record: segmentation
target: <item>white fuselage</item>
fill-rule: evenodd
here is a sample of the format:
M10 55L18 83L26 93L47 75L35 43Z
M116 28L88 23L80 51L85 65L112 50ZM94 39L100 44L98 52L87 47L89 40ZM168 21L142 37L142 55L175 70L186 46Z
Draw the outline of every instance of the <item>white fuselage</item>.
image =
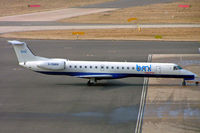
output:
M183 78L186 80L190 80L195 78L196 76L195 74L191 72L181 68L181 67L175 64L171 63L150 63L142 62L144 63L138 62L111 62L89 61L72 61L64 59L52 59L36 56L30 50L25 42L22 42L15 40L11 41L8 41L14 48L17 57L20 65L27 68L40 73L52 75L66 75L73 76L81 78L86 78L90 79L87 84L94 83L98 80L103 79L111 79L131 77L153 77L176 78Z
M23 66L28 68L34 71L46 74L57 75L65 75L74 76L82 78L87 78L94 77L97 79L108 79L116 78L137 77L156 77L187 78L193 78L194 74L191 72L184 69L173 69L178 65L171 63L151 63L129 62L109 62L87 61L73 61L62 59L48 59L45 61L34 61L26 62L26 64L22 64ZM40 65L43 64L43 66Z

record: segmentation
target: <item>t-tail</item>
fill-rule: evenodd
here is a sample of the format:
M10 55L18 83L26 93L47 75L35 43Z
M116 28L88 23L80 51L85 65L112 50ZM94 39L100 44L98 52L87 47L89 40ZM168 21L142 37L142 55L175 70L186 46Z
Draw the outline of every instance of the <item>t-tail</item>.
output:
M24 42L22 42L15 40L11 41L7 41L11 44L12 44L13 48L14 48L18 61L20 65L23 64L24 64L28 61L36 61L40 60L45 59L45 58L37 56L34 55L28 47L26 43Z

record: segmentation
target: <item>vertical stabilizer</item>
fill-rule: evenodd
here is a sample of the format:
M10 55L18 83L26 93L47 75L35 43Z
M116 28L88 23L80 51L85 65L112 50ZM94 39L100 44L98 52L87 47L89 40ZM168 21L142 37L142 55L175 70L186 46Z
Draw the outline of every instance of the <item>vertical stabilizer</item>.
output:
M8 43L12 44L12 45L14 49L19 62L20 63L24 62L22 63L24 63L28 61L35 61L37 60L37 56L34 55L30 50L25 42L22 42L15 40L11 41L8 41Z

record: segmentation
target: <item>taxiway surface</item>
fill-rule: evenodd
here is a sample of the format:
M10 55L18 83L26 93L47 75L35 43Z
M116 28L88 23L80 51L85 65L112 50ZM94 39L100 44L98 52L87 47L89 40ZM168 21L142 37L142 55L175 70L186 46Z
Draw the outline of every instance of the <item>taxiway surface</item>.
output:
M36 133L42 133L46 132L53 133L57 132L86 133L101 133L134 132L136 124L143 84L143 78L129 78L125 79L101 81L97 86L87 86L86 83L87 80L63 76L48 76L32 72L17 65L17 60L14 51L11 46L7 43L7 39L0 38L0 61L1 65L0 74L0 132L12 133L16 132L25 133L29 132ZM20 40L26 42L36 55L48 57L68 58L72 60L89 60L112 61L147 61L148 54L194 54L198 53L199 43L197 42L170 42L148 41L115 41L71 40Z
M133 6L140 6L152 4L159 3L164 3L178 1L176 0L147 0L149 1L145 0L114 0L116 1L107 2L98 4L94 4L83 6L81 7L92 8L125 8Z

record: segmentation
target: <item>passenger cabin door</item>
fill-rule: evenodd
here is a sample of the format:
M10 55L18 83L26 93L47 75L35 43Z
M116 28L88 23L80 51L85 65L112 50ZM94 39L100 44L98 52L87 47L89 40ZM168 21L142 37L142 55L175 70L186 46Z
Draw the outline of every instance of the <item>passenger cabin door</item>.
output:
M161 66L156 66L156 72L157 74L161 74Z

